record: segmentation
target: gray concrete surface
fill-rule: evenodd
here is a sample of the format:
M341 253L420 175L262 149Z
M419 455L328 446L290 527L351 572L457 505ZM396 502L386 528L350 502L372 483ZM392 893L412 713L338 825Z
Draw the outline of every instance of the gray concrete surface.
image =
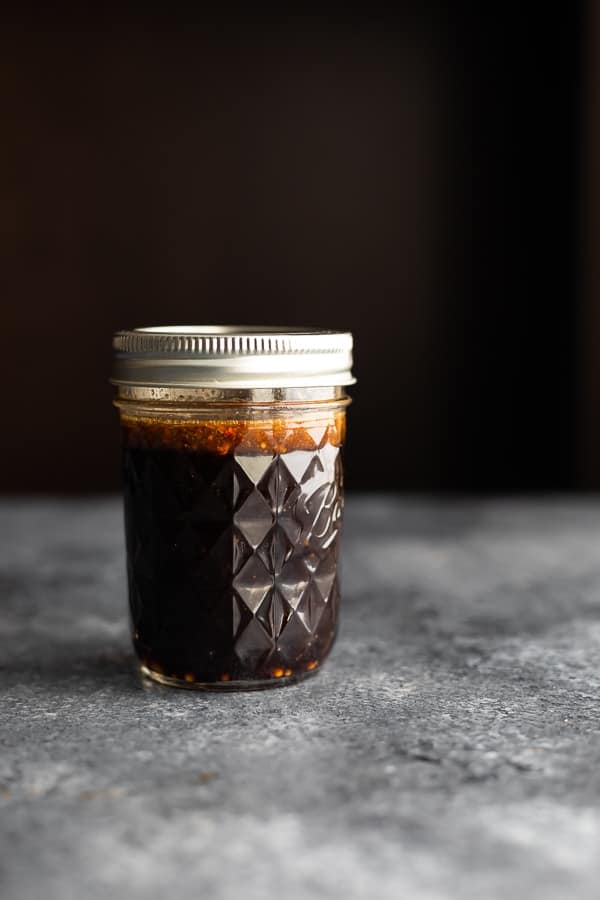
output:
M118 500L67 502L4 501L0 506L1 640L0 671L0 844L3 900L221 898L411 898L512 898L598 898L600 886L600 503L565 501L455 503L369 498L352 500L347 507L343 626L333 657L319 676L298 686L260 693L205 695L144 686L137 677L128 643L121 518Z

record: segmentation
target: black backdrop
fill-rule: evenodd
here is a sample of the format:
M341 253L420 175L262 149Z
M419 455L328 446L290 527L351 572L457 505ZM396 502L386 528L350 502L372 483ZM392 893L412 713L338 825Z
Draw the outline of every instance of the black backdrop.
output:
M88 491L118 487L118 434L108 381L111 331L135 325L180 322L283 323L352 328L356 341L356 386L347 449L348 480L353 488L460 491L561 489L586 486L577 469L579 396L584 389L577 356L582 317L581 230L585 7L574 2L553 10L506 4L468 13L446 5L404 5L394 17L308 18L246 22L224 18L197 25L175 17L57 23L34 17L5 25L0 40L0 88L5 112L1 153L2 359L5 457L0 473L0 491Z

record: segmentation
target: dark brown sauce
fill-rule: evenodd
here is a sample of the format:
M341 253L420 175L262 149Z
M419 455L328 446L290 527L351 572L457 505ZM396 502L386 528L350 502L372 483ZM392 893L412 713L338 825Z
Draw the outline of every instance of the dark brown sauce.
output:
M313 670L326 658L335 638L339 597L337 570L343 498L340 446L343 436L343 415L337 414L325 423L289 427L278 423L166 423L155 420L129 419L123 420L123 467L129 587L134 646L143 664L155 674L182 682L225 685L297 677Z

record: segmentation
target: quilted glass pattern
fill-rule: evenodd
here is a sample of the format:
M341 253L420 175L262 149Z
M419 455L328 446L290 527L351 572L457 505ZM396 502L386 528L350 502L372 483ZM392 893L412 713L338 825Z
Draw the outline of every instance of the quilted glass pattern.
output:
M343 480L339 448L328 443L321 447L270 454L238 450L224 456L162 448L124 447L123 458L130 603L135 647L143 663L154 671L172 678L195 682L250 681L297 675L315 668L328 654L335 637L339 596L337 569L343 501Z

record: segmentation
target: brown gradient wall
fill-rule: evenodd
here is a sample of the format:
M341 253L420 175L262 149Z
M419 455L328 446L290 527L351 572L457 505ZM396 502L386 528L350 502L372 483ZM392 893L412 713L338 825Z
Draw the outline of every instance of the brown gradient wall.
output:
M578 317L578 277L574 230L578 217L581 10L546 19L547 39L536 44L534 15L520 14L518 29L506 10L491 15L418 12L408 5L393 18L364 17L340 23L323 18L247 24L223 19L202 25L145 19L127 24L92 20L64 26L35 19L5 26L0 37L0 90L5 121L0 146L2 321L0 338L5 426L0 491L71 491L112 489L118 485L118 436L108 381L111 333L119 327L173 322L282 323L351 328L356 335L356 387L347 458L350 485L357 488L487 490L574 486L576 379L573 339Z

